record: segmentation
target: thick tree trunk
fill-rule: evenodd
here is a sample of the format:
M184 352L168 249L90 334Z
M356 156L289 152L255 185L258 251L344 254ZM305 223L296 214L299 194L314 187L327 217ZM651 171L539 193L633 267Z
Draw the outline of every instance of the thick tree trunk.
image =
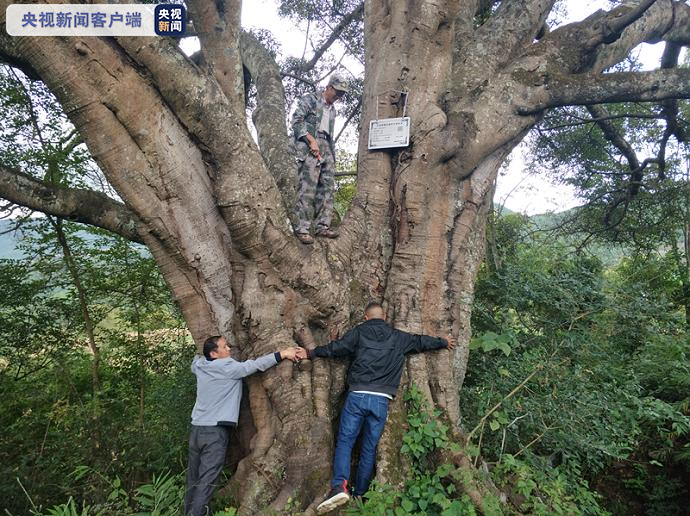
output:
M439 159L438 133L446 127L447 117L440 104L450 80L453 34L451 30L453 13L451 8L426 9L423 3L412 5L371 3L366 6L365 36L367 40L366 69L372 71L365 76L364 120L403 116L403 109L413 122L410 147L400 150L369 152L366 148L368 133L364 127L360 139L360 172L357 199L377 199L371 210L376 224L387 229L378 239L368 242L363 269L379 263L384 265L376 270L375 297L382 297L391 323L403 330L434 335L459 334L459 346L455 354L443 351L410 357L401 392L412 383L416 384L436 406L442 409L453 426L459 423L458 391L466 366L473 279L483 255L484 216L492 194L488 187L477 197L472 195L471 179L460 179L449 164ZM405 479L399 449L405 417L403 404L398 400L391 405L391 415L379 449L379 476L398 485ZM406 38L409 33L418 34L416 38ZM495 175L496 169L486 172Z

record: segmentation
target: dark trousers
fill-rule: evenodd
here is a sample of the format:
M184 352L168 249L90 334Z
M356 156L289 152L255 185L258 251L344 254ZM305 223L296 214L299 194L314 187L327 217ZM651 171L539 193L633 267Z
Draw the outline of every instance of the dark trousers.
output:
M348 481L350 474L350 463L353 448L359 434L363 429L363 435L354 494L361 497L367 491L373 474L376 456L377 445L384 429L388 411L389 400L385 397L372 394L349 392L340 416L340 424L335 449L331 487L338 487L343 485L343 481Z
M189 453L184 511L184 515L201 516L206 515L208 510L207 505L216 486L216 481L222 470L224 465L229 433L229 428L222 426L196 426L192 425L189 440Z

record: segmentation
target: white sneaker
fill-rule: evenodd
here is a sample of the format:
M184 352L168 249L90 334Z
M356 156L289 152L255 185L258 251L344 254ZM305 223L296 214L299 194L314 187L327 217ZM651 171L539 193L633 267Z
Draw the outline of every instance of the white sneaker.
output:
M317 514L324 514L332 511L338 507L348 503L350 497L345 488L345 485L332 488L327 497L322 503L317 506Z

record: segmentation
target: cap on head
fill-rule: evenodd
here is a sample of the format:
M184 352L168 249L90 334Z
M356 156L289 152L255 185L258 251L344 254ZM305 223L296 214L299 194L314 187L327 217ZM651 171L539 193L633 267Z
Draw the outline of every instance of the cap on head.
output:
M344 92L349 92L349 87L348 82L343 76L338 73L333 73L330 77L328 82L328 86L332 86L336 90Z

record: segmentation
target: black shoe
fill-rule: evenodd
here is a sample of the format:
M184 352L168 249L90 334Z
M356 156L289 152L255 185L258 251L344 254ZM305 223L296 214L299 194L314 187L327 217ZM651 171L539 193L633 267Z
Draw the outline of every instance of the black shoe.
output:
M338 507L344 505L350 500L350 496L347 492L347 481L344 481L342 486L332 487L325 500L316 507L317 514L324 514L332 511Z

